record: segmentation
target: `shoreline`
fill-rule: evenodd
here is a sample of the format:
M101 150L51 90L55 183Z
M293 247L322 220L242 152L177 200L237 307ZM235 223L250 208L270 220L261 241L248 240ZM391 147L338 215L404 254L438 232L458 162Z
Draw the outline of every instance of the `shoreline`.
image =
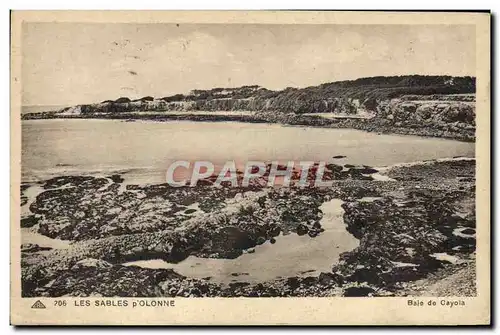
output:
M160 112L142 115L137 113L127 112L108 114L97 114L65 115L55 112L27 113L21 116L21 120L75 119L121 120L127 122L141 120L158 122L181 121L206 122L231 122L281 124L288 126L302 126L322 128L354 129L369 132L374 132L384 134L392 134L440 138L451 139L466 142L475 142L475 133L470 130L460 130L452 131L423 125L417 126L413 125L407 127L390 125L385 119L376 117L366 118L327 118L320 116L293 114L283 114L264 112L254 112L254 114L239 114L231 115L211 114L208 112L202 115L198 114L192 114L188 111L186 112Z
M135 167L131 168L121 168L111 169L106 172L97 169L86 171L77 171L79 170L54 172L42 178L37 178L33 177L20 180L21 185L28 185L32 186L41 184L45 181L57 177L70 176L80 176L87 177L87 176L99 178L105 178L110 175L118 175L126 179L126 175L134 172L138 170L152 170L152 167ZM425 165L431 165L435 163L448 162L475 161L476 157L460 156L448 157L433 159L396 163L387 165L373 166L373 168L379 171L370 175L372 176L377 175L386 176L387 172L393 169L401 167L411 167ZM160 185L165 184L165 182L161 182L152 182L142 183L139 185ZM406 135L410 137L414 135ZM125 184L129 184L129 182L125 182Z

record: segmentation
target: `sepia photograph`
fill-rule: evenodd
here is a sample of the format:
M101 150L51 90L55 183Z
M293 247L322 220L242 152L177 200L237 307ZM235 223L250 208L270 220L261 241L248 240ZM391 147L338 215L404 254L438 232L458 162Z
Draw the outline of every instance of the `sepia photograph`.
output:
M77 298L89 306L132 306L132 298L156 298L133 302L157 308L178 304L177 298L244 298L249 304L262 298L288 304L283 298L328 298L342 303L356 297L363 301L404 298L396 308L416 308L433 300L440 310L451 311L468 308L469 299L489 299L489 269L482 270L487 291L479 295L478 258L489 268L489 76L489 63L482 63L486 70L478 74L479 55L490 56L479 41L478 22L487 24L483 38L489 42L489 13L463 13L457 24L451 12L441 21L428 12L405 23L405 13L387 13L387 25L382 11L370 22L370 13L350 13L360 20L305 20L297 22L228 20L180 20L118 20L24 20L14 27L18 44L11 49L18 66L13 75L19 86L11 103L19 137L17 179L10 184L17 198L12 226L12 252L18 260L19 299L29 299L31 308L52 310ZM268 17L286 17L286 13L274 13Z

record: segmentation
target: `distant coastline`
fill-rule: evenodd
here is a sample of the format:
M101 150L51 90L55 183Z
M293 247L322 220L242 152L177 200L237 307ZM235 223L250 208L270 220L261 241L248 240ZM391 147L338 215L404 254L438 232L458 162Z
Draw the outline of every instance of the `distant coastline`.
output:
M22 105L21 108L21 113L22 115L32 113L40 113L53 110L58 110L63 109L69 107L68 103L63 105Z
M350 128L383 133L389 133L448 138L469 142L475 140L475 77L425 76L405 76L360 78L356 80L328 83L317 86L299 89L290 87L280 91L272 91L255 85L236 88L216 88L209 90L194 90L188 95L178 94L161 98L147 96L132 100L127 97L121 97L115 100L107 100L93 104L85 104L42 111L41 106L37 112L27 112L22 115L22 120L62 118L93 119L148 120L165 122L175 120L204 121L232 121L258 123L275 123L306 126L337 128Z

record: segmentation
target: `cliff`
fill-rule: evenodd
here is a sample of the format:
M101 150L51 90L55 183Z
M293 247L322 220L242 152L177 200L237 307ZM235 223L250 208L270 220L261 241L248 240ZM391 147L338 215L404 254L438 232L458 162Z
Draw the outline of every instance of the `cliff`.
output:
M235 88L216 88L209 90L194 90L188 95L179 94L156 99L149 96L133 100L123 97L94 104L84 104L44 113L34 113L22 115L24 119L51 118L143 118L164 121L175 119L222 121L229 120L248 122L276 122L285 124L356 128L370 131L387 132L454 138L465 140L474 140L475 126L475 77L425 76L396 76L394 77L376 77L330 83L304 88L289 88L279 91L274 91L254 85ZM214 115L214 117L194 115L180 117L174 113L190 111L250 111L256 114L241 117ZM335 119L320 117L325 113L347 117L347 119ZM363 118L349 119L349 116L363 116Z
M475 77L425 76L412 76L375 77L329 83L303 88L288 88L278 91L273 91L256 85L233 88L216 88L208 90L193 90L188 95L178 94L156 99L150 96L132 100L127 97L121 97L115 100L108 100L94 104L85 104L60 110L61 114L113 113L143 111L275 111L287 113L332 113L355 114L362 110L375 112L381 102L399 98L403 100L438 100L473 101L473 97L456 96L456 94L475 94ZM452 99L449 95L455 95Z

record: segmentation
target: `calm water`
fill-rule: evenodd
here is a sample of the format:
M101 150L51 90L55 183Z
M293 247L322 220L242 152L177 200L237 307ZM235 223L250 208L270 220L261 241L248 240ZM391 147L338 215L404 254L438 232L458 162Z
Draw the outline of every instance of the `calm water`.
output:
M164 173L169 162L176 160L209 160L214 162L258 160L269 161L307 160L383 166L457 156L474 157L474 144L448 140L395 135L379 135L356 130L289 127L273 124L253 124L230 122L211 123L182 121L161 123L144 121L126 122L115 120L32 120L22 122L22 172L24 181L44 179L63 174L105 174L122 172L129 183L164 182ZM314 239L294 234L278 237L274 246L268 242L255 248L255 253L247 253L233 260L190 257L178 264L168 264L161 260L138 261L125 264L153 268L172 268L184 275L196 278L211 277L212 281L226 283L234 281L260 282L281 277L315 275L321 272L329 272L341 253L353 249L358 245L358 241L346 231L342 216L341 200L334 199L322 205L324 232ZM68 248L64 241L52 240L27 231L22 233L24 243L35 243L56 248ZM31 202L40 191L33 185L26 193ZM343 159L332 160L335 155L348 156Z
M273 124L255 124L232 122L149 122L145 121L127 122L116 120L28 120L22 122L22 164L23 180L43 179L56 175L76 173L93 173L126 172L126 177L136 182L164 182L164 173L169 163L175 160L208 160L214 162L260 160L268 161L275 160L283 161L292 160L335 161L340 163L363 164L374 166L384 166L400 163L457 156L474 157L474 144L450 140L398 135L381 135L356 130L291 127ZM345 155L346 159L332 160L334 155Z
M56 111L65 107L67 107L67 105L29 105L27 106L22 106L21 112L22 114L29 113L36 113L52 111Z
M254 248L255 253L247 253L235 259L205 259L192 256L177 264L170 264L160 259L154 260L127 262L123 265L129 266L133 265L148 268L171 268L183 275L193 278L203 278L210 277L211 282L228 283L238 281L257 283L292 276L309 276L318 275L322 272L330 272L333 263L337 262L341 253L354 249L359 245L359 241L346 231L342 216L344 212L341 206L343 202L337 198L323 204L320 208L323 213L321 224L325 231L315 238L311 238L307 235L299 236L295 234L291 234L284 236L277 236L275 245L267 242Z

